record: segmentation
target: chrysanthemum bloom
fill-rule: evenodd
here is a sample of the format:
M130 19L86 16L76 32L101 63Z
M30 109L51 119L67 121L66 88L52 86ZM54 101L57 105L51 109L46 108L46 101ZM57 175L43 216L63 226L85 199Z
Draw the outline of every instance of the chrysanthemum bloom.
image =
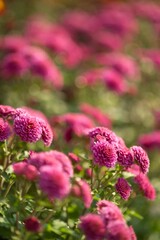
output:
M118 220L120 221L124 221L123 215L122 214L119 208L113 203L106 200L101 200L97 203L97 207L98 215L99 213L102 218L103 218L106 225L107 226L110 222Z
M83 216L80 218L81 222L79 226L79 228L83 231L85 235L87 240L102 240L104 238L106 230L105 227L105 225L101 217L95 214L85 214L87 215Z
M14 115L15 111L15 109L10 106L4 105L0 105L0 116L3 118L7 118Z
M82 112L90 116L95 121L100 125L104 126L105 127L111 128L111 121L108 115L103 113L100 109L90 105L86 103L82 104L81 103L80 109Z
M1 50L6 52L7 53L14 53L19 52L24 48L25 48L27 44L26 39L21 36L15 35L8 35L6 36L1 39L0 40L0 48Z
M131 234L131 240L137 240L137 239L136 235L132 226L129 226L130 236Z
M23 161L15 163L12 165L14 173L19 176L23 176L27 179L31 181L36 179L38 175L38 171L37 171L36 167L30 164L28 164L28 162L24 160Z
M52 166L58 168L65 173L70 177L74 176L73 175L73 168L71 163L69 159L64 153L54 150L52 151L45 152L41 152L35 153L37 152L32 153L32 154L28 160L28 163L35 166L37 169L39 171L41 167L48 165L48 166Z
M70 183L68 175L58 168L50 166L45 166L40 168L39 185L41 190L51 199L58 198L58 199L62 199L68 195L70 191Z
M126 83L121 75L114 70L106 70L103 75L103 79L104 83L108 89L113 91L117 93L118 94L124 94L127 90L127 88Z
M98 140L97 136L100 136L104 138L102 139L104 139L110 143L116 142L116 144L118 140L116 134L112 131L107 128L103 127L94 127L96 128L89 129L88 134L91 139L93 139Z
M58 162L55 158L52 153L52 151L48 151L50 152L33 152L27 161L30 164L36 167L37 170L40 171L40 168L44 166L50 166L58 168L61 170L63 169L62 166L62 165L59 161Z
M93 154L94 160L95 163L101 166L105 166L109 168L114 167L117 161L117 156L116 151L114 147L114 146L106 141L99 141L101 142L93 143L91 146L91 150Z
M63 85L63 79L61 74L55 64L51 60L46 53L46 52L41 49L37 47L28 47L23 50L23 54L25 59L26 59L29 68L32 73L41 77L48 82L50 82L54 87L58 89L62 87Z
M1 71L3 76L9 78L7 77L19 76L23 75L26 71L28 66L26 61L22 55L23 54L17 53L13 54L10 54L6 56L5 57L2 62L1 66L0 67L1 67Z
M50 146L53 140L53 132L49 124L44 120L39 119L39 123L40 123L42 129L42 133L41 137L43 141L46 146Z
M76 79L76 81L79 87L80 86L90 86L94 85L100 81L102 81L102 75L104 71L104 69L91 69L85 72Z
M73 135L75 135L79 137L86 135L87 130L93 127L94 125L93 121L90 118L83 114L79 113L68 113L58 117L58 123L65 124L66 124L66 129L64 135L65 140L68 142L72 139Z
M130 229L125 223L126 222L120 221L113 221L109 223L107 227L107 240L131 240L131 236Z
M121 54L113 53L109 53L111 54L101 54L98 56L97 57L98 62L104 65L108 66L112 68L122 75L122 76L127 77L134 78L138 76L139 75L138 68L135 61L130 56Z
M149 150L156 148L160 148L160 131L156 131L146 134L144 134L139 137L138 142L140 145L146 149L150 149Z
M41 138L42 134L42 128L39 122L39 119L30 115L26 114L20 114L19 116L14 119L14 125L13 125L15 133L19 136L20 136L21 140L27 142L35 142L39 140Z
M29 217L28 218L24 220L24 225L27 231L33 232L37 232L41 231L42 227L42 226L40 222L37 217L33 216Z
M24 169L24 171L23 175L24 175L26 179L31 181L36 179L38 175L38 172L35 166L29 164L28 163Z
M140 168L142 172L142 173L146 174L148 172L150 163L148 156L144 149L139 146L133 146L130 148L132 153L133 153L135 161L137 162L140 167Z
M128 200L129 196L130 198L131 188L127 181L123 178L118 178L117 182L115 186L115 187L117 191L124 200Z
M134 162L133 154L132 153L129 149L125 147L126 148L121 148L117 150L117 157L118 155L117 160L117 162L121 165L125 167L130 167Z
M59 163L60 161L63 170L69 177L73 177L73 169L72 164L68 157L63 153L55 150L49 152L51 153L53 158L55 158Z
M0 118L0 142L2 142L7 139L8 139L11 134L11 130L9 125L7 121L6 121L2 118Z
M85 207L88 208L90 207L93 199L92 200L91 190L89 184L84 180L80 180L75 183L78 184L73 187L76 189L76 194L78 190L78 194L79 193L77 196L81 198L82 198Z
M23 175L25 171L25 167L27 166L27 162L26 161L23 161L15 163L12 165L14 173L17 175Z
M140 189L146 198L150 200L155 200L156 196L156 192L153 186L149 180L147 176L142 173L141 173L134 178L135 181L138 185Z

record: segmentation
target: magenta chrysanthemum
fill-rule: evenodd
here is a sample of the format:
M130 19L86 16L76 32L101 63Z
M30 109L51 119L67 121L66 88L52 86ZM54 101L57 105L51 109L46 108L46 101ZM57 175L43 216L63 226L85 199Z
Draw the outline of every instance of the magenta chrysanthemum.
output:
M147 176L142 173L141 173L134 178L135 181L138 185L140 189L146 198L150 200L155 200L156 196L156 192L153 186L149 180Z
M90 129L88 133L89 137L94 139L95 137L97 140L97 136L101 136L102 137L107 141L110 143L117 142L118 139L117 138L116 134L112 131L107 128L101 127L96 127L91 129Z
M0 105L0 115L1 117L6 118L10 116L13 116L15 112L15 109L10 106L4 105Z
M46 146L50 146L53 140L53 132L50 126L47 122L40 119L39 118L39 122L42 128L42 135L41 137L43 141Z
M108 226L107 227L107 240L131 240L131 236L129 227L124 223L126 222L118 221L113 221L115 222L110 222Z
M109 222L118 220L120 221L124 221L123 215L122 214L119 208L113 203L106 200L102 200L97 203L97 210L99 215L100 213L100 215L104 220L106 225L110 224L109 223Z
M39 182L40 189L51 199L56 198L61 199L65 197L69 194L70 190L70 184L68 175L58 168L57 168L50 166L43 166L45 167L41 167L40 171Z
M85 207L88 208L91 206L92 200L91 190L89 185L86 181L82 180L78 181L77 180L78 187L79 185L80 192L80 196L82 197L84 204Z
M40 222L37 218L38 217L32 216L30 218L29 216L26 220L25 218L24 225L27 231L34 232L39 232L41 230L42 226Z
M20 136L21 140L27 142L34 142L38 141L41 137L42 133L42 129L40 124L38 118L30 116L31 115L25 114L20 114L19 116L14 119L14 130L17 135Z
M109 168L114 167L116 163L117 159L117 156L115 148L109 143L105 141L99 141L101 142L93 143L91 146L91 150L93 154L94 158L94 162L99 165L101 166L105 166Z
M118 180L115 186L115 187L117 191L124 200L128 200L129 196L130 198L131 188L127 181L123 178L118 178Z
M99 216L95 214L85 214L87 215L83 216L80 218L81 222L79 226L82 231L83 231L85 235L87 240L102 240L104 238L105 234L105 225L103 221L100 216Z
M131 148L131 149L132 154L133 152L134 158L140 167L142 172L142 173L146 174L148 172L150 163L148 156L144 149L139 146L134 146L132 147Z
M1 118L0 119L0 142L2 142L7 139L10 135L11 134L11 130L9 125L7 121L6 121Z
M125 167L130 167L134 162L134 160L133 155L129 149L125 148L121 148L117 150L117 157L118 155L117 160L117 162L121 165Z

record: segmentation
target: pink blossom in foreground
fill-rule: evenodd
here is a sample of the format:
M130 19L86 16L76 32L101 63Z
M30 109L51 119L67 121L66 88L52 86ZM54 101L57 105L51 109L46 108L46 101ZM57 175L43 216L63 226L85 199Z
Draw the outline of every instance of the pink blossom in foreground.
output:
M132 226L129 226L130 236L131 234L131 240L137 240L137 239L136 235Z
M105 200L100 200L97 204L97 209L98 213L104 220L106 226L111 222L119 220L117 221L124 221L124 219L120 209L112 202Z
M43 192L50 198L48 199L53 199L55 198L62 199L68 195L70 191L70 183L68 175L58 168L57 168L50 166L44 166L40 168L39 182L39 186L42 191Z
M11 129L7 121L6 121L2 118L0 118L0 142L2 142L8 139L11 134Z
M12 165L14 173L19 176L24 176L26 179L31 181L36 179L38 175L38 172L35 166L32 165L27 163L27 161L23 161L15 163Z
M153 201L154 199L155 201L156 196L156 192L153 186L149 180L147 176L142 173L141 173L134 178L135 181L138 185L141 191L146 198Z
M115 186L116 189L119 194L124 200L128 200L128 199L130 196L131 192L131 188L127 181L123 178L118 178L117 182Z
M115 148L109 143L105 141L101 141L96 143L95 143L91 145L91 150L93 154L94 159L94 163L95 163L101 166L105 166L109 168L114 167L117 161L117 156Z
M42 129L40 124L38 118L25 114L21 114L21 115L15 118L14 121L14 125L13 125L15 133L20 137L22 141L29 142L35 142L39 140L40 140L42 133Z
M131 236L130 229L123 221L113 221L112 223L111 221L107 227L107 240L131 240Z
M19 52L24 48L26 47L27 43L26 39L21 36L17 35L8 35L0 39L0 50L3 51L8 54L10 53L14 53Z
M42 227L42 226L38 218L34 216L32 216L28 217L28 218L24 220L24 225L27 231L33 232L37 233L37 232L41 231Z
M149 170L150 162L147 154L143 148L139 146L132 146L130 149L134 156L135 161L137 162L140 167L140 168L142 172L142 173L146 174Z
M117 160L117 162L121 165L125 167L127 167L131 166L134 162L133 154L132 153L128 148L124 147L123 148L119 148L117 151L117 157L118 155Z
M79 219L81 220L81 222L79 226L79 228L83 231L85 235L87 240L102 240L104 238L106 230L105 227L104 223L101 217L95 214L91 214L89 213Z

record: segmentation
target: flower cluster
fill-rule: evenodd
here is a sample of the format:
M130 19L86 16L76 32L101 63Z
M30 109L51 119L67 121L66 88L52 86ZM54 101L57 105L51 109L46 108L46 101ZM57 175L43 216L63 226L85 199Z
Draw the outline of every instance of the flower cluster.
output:
M0 119L0 140L3 141L7 139L8 139L12 132L20 137L21 140L25 142L36 142L41 139L43 139L42 140L46 146L50 146L52 142L53 138L53 133L51 128L45 116L41 113L32 109L26 108L21 108L13 109L13 108L9 106L5 106L1 105L0 108L0 113L3 118ZM9 125L9 121L12 120L13 124L12 128Z

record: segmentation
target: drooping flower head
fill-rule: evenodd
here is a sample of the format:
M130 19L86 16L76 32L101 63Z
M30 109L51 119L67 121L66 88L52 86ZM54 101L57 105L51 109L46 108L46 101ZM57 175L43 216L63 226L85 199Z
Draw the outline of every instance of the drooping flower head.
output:
M7 139L8 139L11 134L11 129L7 121L6 121L2 118L0 118L0 142L2 142Z
M117 191L124 200L128 200L128 199L130 196L131 192L131 188L127 181L123 178L118 178L117 182L115 186L115 187Z
M148 172L150 163L149 159L147 154L143 148L139 146L133 146L129 149L131 149L131 151L133 154L135 160L138 164L139 165L142 172L142 173L146 174Z

